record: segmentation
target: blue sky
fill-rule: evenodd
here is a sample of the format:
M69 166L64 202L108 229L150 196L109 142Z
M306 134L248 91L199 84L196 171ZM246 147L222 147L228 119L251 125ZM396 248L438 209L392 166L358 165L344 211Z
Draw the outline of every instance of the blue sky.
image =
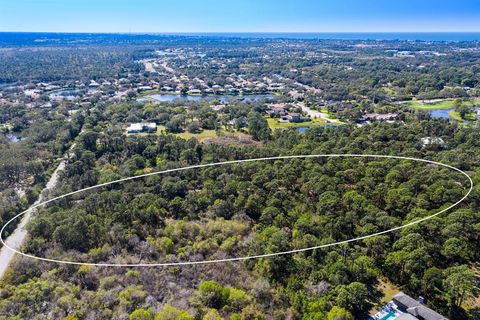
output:
M393 32L397 31L416 32L480 31L480 0L173 0L169 1L159 0L0 0L0 31L91 32L275 32Z

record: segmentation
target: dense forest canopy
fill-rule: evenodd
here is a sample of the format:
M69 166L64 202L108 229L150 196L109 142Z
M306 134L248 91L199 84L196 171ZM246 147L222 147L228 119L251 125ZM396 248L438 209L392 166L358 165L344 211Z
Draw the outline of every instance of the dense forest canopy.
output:
M284 251L322 244L377 232L429 215L459 199L465 193L466 181L450 170L407 161L368 159L295 159L242 164L185 171L163 176L155 176L60 201L42 210L29 226L30 239L26 252L45 257L78 261L139 263L199 260ZM4 282L2 310L30 317L46 310L55 317L67 316L105 318L116 315L145 313L153 316L153 309L202 316L212 313L224 316L283 318L288 316L320 319L339 309L360 319L383 295L378 289L378 279L383 278L401 286L406 291L424 295L430 304L445 313L460 314L459 297L449 289L454 277L474 277L466 266L479 259L478 242L478 190L476 194L454 211L402 231L348 245L298 254L211 266L129 270L63 266L21 259ZM451 163L475 176L478 162L478 132L437 121L427 121L407 126L375 125L361 128L313 129L302 135L292 130L274 132L273 138L260 147L244 147L203 145L194 140L182 140L169 135L156 137L128 137L111 131L103 133L103 125L93 126L93 130L80 135L60 185L54 192L59 194L127 176L186 165L283 154L359 152L415 156ZM417 143L420 137L434 133L443 137L449 147L443 151L429 151ZM49 302L41 308L33 301L21 301L16 298L21 288L35 291ZM102 310L88 310L85 306L99 303L105 306Z
M219 264L160 268L113 268L49 263L18 256L0 281L0 319L199 319L274 319L339 320L364 319L386 304L400 289L415 298L422 297L426 305L453 320L479 319L480 269L480 192L479 70L480 54L478 42L340 40L140 35L68 34L0 34L0 226L36 201L42 189L47 198L118 179L175 168L225 161L287 155L330 154L371 154L405 156L438 161L468 172L475 184L472 194L454 209L416 225L360 241L293 254ZM434 165L404 160L365 158L314 158L253 162L195 169L146 177L77 194L39 208L27 225L28 236L21 251L40 257L92 263L154 263L211 260L272 253L322 245L384 231L434 214L463 198L470 185L460 173ZM438 105L451 119L438 119L431 112ZM13 233L17 220L5 230L5 237ZM60 166L59 177L51 174ZM45 188L54 176L55 183Z

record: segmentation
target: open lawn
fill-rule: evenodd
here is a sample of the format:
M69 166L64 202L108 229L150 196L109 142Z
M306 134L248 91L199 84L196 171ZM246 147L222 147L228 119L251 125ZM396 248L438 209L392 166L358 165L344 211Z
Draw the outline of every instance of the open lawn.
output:
M187 139L194 138L201 142L212 139L222 137L239 137L243 134L242 133L237 131L231 132L223 130L219 130L218 132L214 130L204 130L200 133L194 133L186 132L175 134L176 136L181 138L183 139Z
M398 287L393 284L389 282L384 280L380 280L379 282L379 286L378 288L383 292L384 296L382 299L382 302L386 303L392 300L393 296L400 292L401 291Z
M421 103L423 102L417 100L413 101L405 102L405 105L407 105L412 108L420 110L428 110L443 109L447 109L454 108L454 99L447 99L439 101L430 103ZM473 101L474 104L480 104L480 98L475 98ZM462 104L466 106L471 106L472 104L473 103L469 102L466 101Z
M330 112L328 109L328 107L322 107L321 106L320 111L323 113L327 115L328 119L339 123L341 122L337 119L335 119L335 114Z
M289 122L283 123L278 121L278 119L274 118L267 118L267 121L269 126L272 130L293 127L317 126L329 124L324 120L319 118L312 119L312 121L295 123L291 122Z
M460 113L455 110L450 110L449 113L450 117L455 120L461 122L466 120L467 121L475 121L476 119L476 115L474 112L467 114L466 113L465 119L462 119L460 115Z
M197 140L202 141L206 139L215 137L218 135L217 134L215 130L204 130L200 133L196 134L188 132L186 132L175 134L177 136L184 139L196 138Z
M381 279L379 279L379 283L377 287L383 294L383 298L381 300L380 305L384 305L390 301L392 300L393 296L400 292L401 291L398 287L391 283L385 280ZM377 307L373 307L369 314L374 314L378 312L379 311Z
M440 101L431 103L423 103L420 101L414 101L406 103L404 104L406 104L412 108L420 110L422 110L449 109L454 107L454 100L442 100L444 101Z
M393 96L397 95L396 94L396 91L393 89L389 87L382 87L383 91L387 94Z
M455 110L450 110L448 113L451 118L457 121L461 121L460 122L464 121L461 117L459 113Z

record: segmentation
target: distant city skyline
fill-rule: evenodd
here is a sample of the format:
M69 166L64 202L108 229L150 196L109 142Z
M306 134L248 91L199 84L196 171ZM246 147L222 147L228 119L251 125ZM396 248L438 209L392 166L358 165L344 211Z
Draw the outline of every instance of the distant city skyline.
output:
M0 0L0 31L23 32L62 32L151 33L230 32L480 32L480 0L408 0L398 1L376 0L348 0L326 1L300 0L241 0L235 1L205 0L201 1L189 0L177 1L129 0L23 0L16 1Z

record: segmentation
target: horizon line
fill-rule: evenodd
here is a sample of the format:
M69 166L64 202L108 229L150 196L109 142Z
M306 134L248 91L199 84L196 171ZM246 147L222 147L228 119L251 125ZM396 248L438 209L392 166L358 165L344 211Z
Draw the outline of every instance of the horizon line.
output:
M30 31L0 30L0 33L31 33L46 34L50 33L73 34L137 34L156 35L195 34L267 34L363 34L367 33L376 34L386 34L399 33L410 34L427 33L434 34L453 33L451 34L460 33L480 33L480 30L462 31L167 31L101 31Z

